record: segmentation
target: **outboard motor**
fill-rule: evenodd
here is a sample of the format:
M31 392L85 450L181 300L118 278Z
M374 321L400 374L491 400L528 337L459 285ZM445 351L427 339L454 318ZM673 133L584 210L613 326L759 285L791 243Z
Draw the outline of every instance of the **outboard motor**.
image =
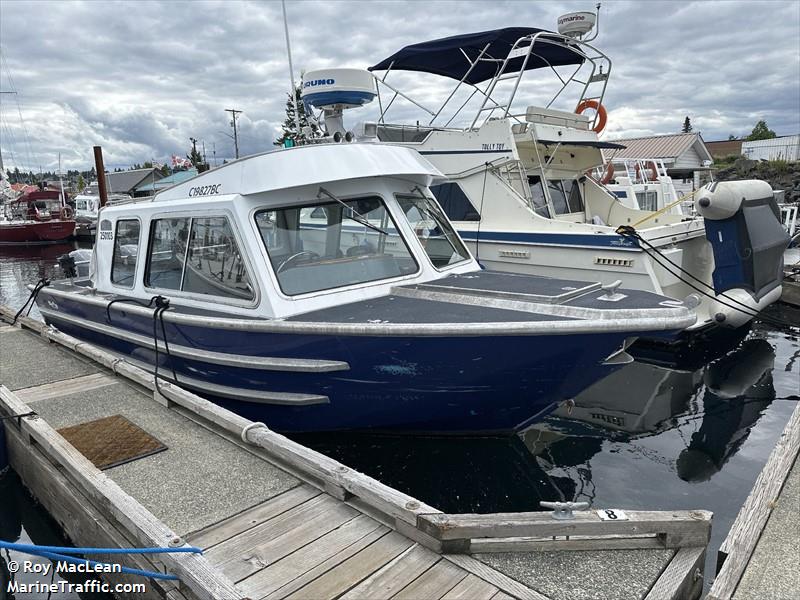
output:
M91 270L92 250L81 248L70 252L57 258L58 264L62 271L65 277L70 278L76 278L74 277L84 278L89 276Z
M77 276L74 257L69 253L62 255L57 258L58 264L61 269L63 273L64 277L73 278Z
M757 180L714 182L706 185L700 190L695 203L698 213L704 217L706 237L712 246L715 264L713 275L714 289L718 295L724 292L726 297L757 311L780 298L782 277L783 254L789 243L789 236L781 225L780 213L769 183ZM735 310L720 306L715 319L721 323L737 316Z

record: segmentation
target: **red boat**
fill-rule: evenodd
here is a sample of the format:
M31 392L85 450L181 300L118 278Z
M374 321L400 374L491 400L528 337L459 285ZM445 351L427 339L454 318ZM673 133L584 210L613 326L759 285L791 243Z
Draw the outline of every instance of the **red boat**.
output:
M4 206L4 214L0 219L0 244L24 244L57 242L66 240L74 235L76 222L73 218L74 212L71 207L63 203L60 192L55 190L31 191Z

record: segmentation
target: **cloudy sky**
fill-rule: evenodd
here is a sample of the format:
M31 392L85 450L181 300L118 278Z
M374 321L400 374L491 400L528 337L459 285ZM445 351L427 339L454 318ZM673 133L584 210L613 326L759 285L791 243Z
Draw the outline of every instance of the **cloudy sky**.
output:
M6 168L54 169L60 152L64 168L89 168L92 145L102 145L107 167L123 167L154 158L163 162L172 154L186 155L190 136L204 141L209 162L234 156L226 107L240 109L240 148L243 155L271 148L282 122L289 78L280 3L252 1L141 1L133 2L0 0L0 90L18 93L0 95L0 141ZM604 138L678 132L686 114L707 141L747 134L760 118L781 136L800 132L800 2L674 1L602 2L600 35L594 44L613 59L613 69L605 100L610 115ZM366 68L408 44L463 33L510 26L528 26L554 29L558 14L594 8L594 2L476 1L287 1L295 72L333 66ZM431 105L445 97L454 82L415 74L393 73L390 81ZM540 103L553 83L535 73L518 98L521 106ZM397 103L395 117L401 122L423 117L412 105ZM348 116L350 122L374 116L375 107Z

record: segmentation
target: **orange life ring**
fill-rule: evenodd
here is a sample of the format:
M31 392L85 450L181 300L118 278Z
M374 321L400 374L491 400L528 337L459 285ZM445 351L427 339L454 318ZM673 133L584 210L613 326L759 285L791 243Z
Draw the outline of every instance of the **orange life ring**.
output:
M69 220L73 218L74 213L73 209L69 206L62 206L60 213L60 220Z
M653 160L648 163L653 166L646 168L646 172L647 172L645 181L658 181L658 169L656 164ZM636 177L638 181L640 176L641 168L639 163L637 163L635 169Z
M600 133L604 128L607 122L607 112L604 106L595 100L587 99L580 102L576 108L574 113L581 114L587 109L590 108L597 111L597 122L593 129L596 133Z
M600 183L604 185L609 184L612 180L615 174L615 170L612 162L610 160L606 165L606 167L600 180Z

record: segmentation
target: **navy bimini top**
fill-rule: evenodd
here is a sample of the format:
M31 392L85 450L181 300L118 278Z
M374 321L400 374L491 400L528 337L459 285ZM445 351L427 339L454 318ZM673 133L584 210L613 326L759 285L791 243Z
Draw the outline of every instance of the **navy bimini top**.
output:
M554 33L549 31L536 28L512 27L449 37L407 46L370 68L370 71L391 69L432 73L464 81L473 85L494 78L502 66L503 61L520 38L541 32ZM543 41L546 35L539 38L525 68L529 70L552 66L581 64L585 58L576 51ZM505 72L515 72L521 69L524 56L510 60ZM480 61L470 70L470 62L465 55L473 62L489 44Z

